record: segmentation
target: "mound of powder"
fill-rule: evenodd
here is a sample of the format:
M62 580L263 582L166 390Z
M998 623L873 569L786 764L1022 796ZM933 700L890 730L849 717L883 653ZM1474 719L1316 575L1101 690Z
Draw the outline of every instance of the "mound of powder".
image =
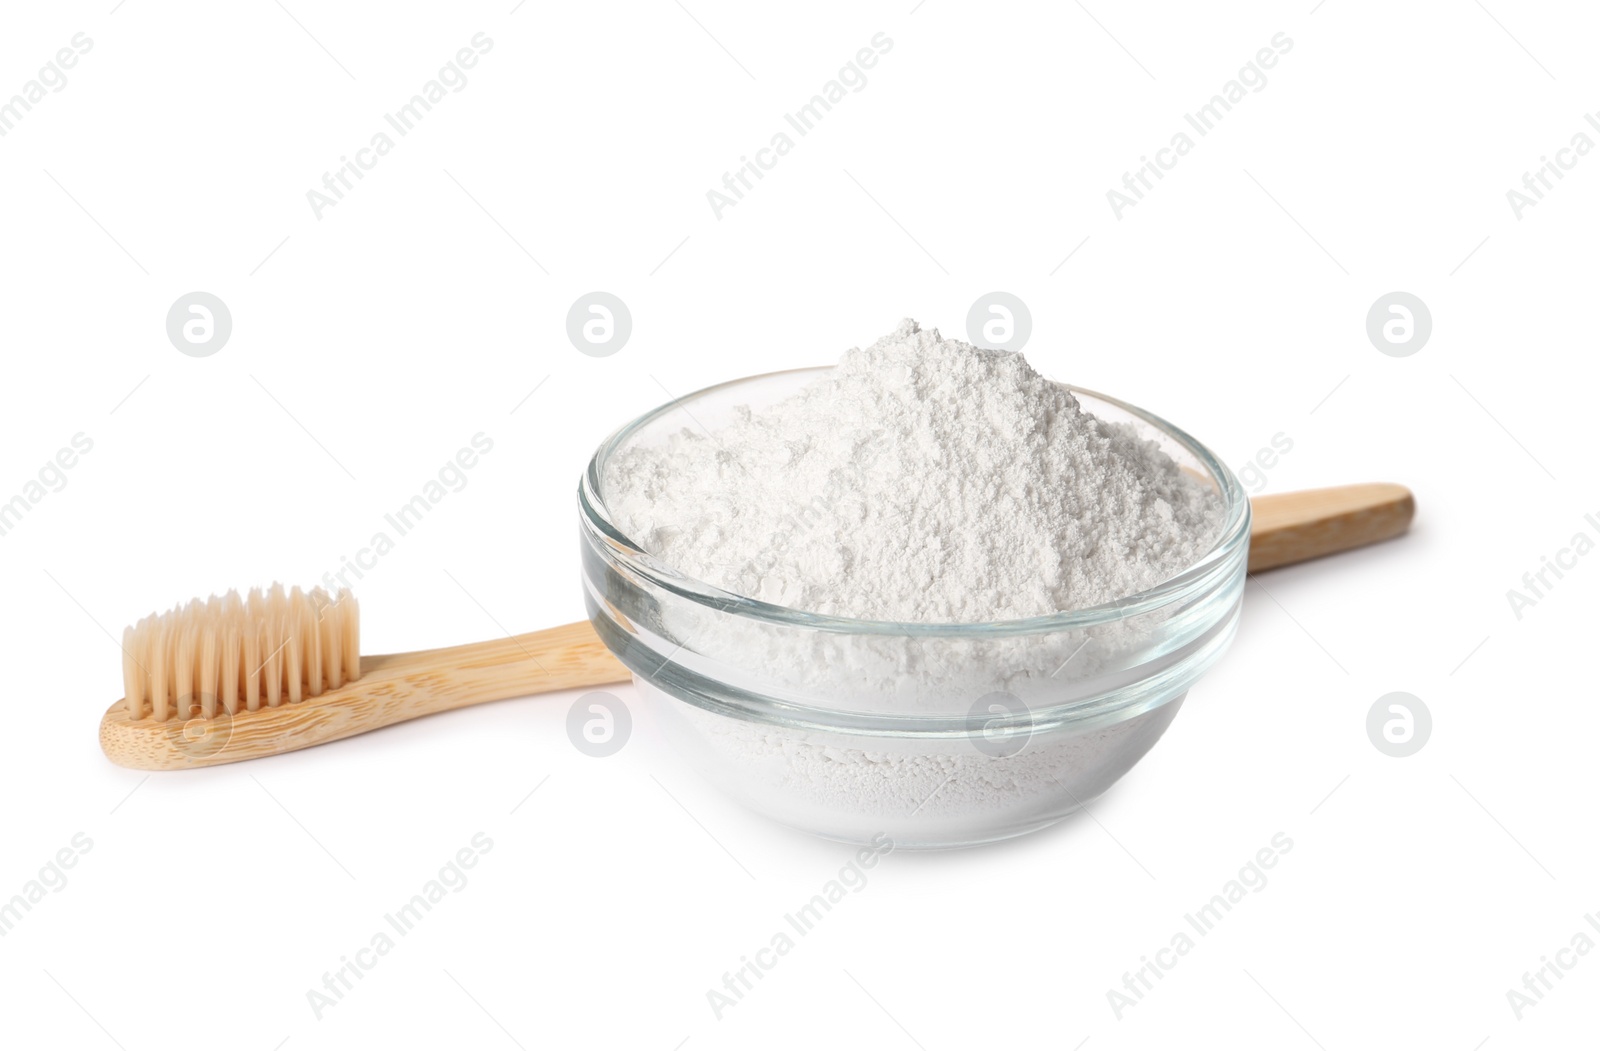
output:
M1020 618L1095 605L1153 586L1197 561L1214 540L1223 509L1219 496L1128 425L1103 421L1083 410L1069 391L1037 374L1019 353L977 348L906 321L870 348L849 350L837 366L789 398L759 410L740 408L731 422L709 433L688 426L659 447L632 447L609 461L603 486L616 526L650 553L681 572L730 592L802 610L846 617L913 622L975 622Z

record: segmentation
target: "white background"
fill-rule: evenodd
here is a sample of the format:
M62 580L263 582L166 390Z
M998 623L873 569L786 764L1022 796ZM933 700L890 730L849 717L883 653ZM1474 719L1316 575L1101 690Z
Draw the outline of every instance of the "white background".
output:
M10 689L0 899L20 892L78 832L93 846L0 943L4 1043L139 1048L420 1046L815 1047L1555 1047L1593 1041L1600 953L1587 955L1519 1022L1505 996L1598 912L1594 689L1575 664L1593 646L1600 557L1585 558L1518 620L1505 595L1600 512L1592 465L1594 251L1600 160L1587 157L1520 219L1505 196L1600 108L1593 14L1581 5L1337 0L1283 4L737 4L722 2L372 4L101 2L10 9L0 36L0 97L19 89L80 31L93 48L0 142L4 374L0 499L13 497L79 431L94 447L0 544ZM1083 817L1001 847L889 859L720 1022L705 996L847 861L852 851L774 826L718 796L664 745L629 687L638 729L616 757L585 758L563 732L573 694L498 703L271 760L147 779L101 757L94 728L120 690L120 628L150 610L235 585L320 581L481 430L494 450L359 586L367 653L466 642L581 619L573 490L586 459L608 431L673 396L749 373L827 362L911 316L960 337L973 299L1000 288L1032 307L1029 359L1048 375L1118 395L1176 421L1239 467L1281 432L1294 446L1266 475L1270 491L1376 479L1412 485L1420 506L1413 534L1380 548L1275 573L1250 586L1240 634L1153 753ZM1280 831L1294 842L1269 879L1119 1021L1105 996ZM479 831L494 845L455 893L319 1021L307 995ZM316 217L305 195L480 31L493 49L340 203ZM1105 196L1281 31L1294 47L1142 202L1117 219ZM739 204L716 218L705 196L881 31L893 49ZM591 359L566 339L567 307L595 288L627 301L635 329L620 354ZM1418 755L1394 760L1369 743L1364 723L1375 698L1399 689L1425 700L1435 729ZM180 356L164 333L169 305L198 288L229 304L234 333L214 357ZM1398 288L1429 304L1434 332L1413 357L1380 355L1364 333L1368 307Z

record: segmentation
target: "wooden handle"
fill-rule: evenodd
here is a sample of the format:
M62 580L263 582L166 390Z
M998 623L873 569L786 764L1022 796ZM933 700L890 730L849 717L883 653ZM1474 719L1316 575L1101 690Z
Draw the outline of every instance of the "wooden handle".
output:
M360 679L299 703L186 722L129 718L124 700L107 710L100 725L101 748L114 763L138 770L175 770L219 765L310 747L426 715L496 700L627 681L631 673L610 654L587 621L538 632L448 648L362 658ZM1255 497L1248 571L1253 572L1317 557L1396 536L1406 530L1415 509L1411 492L1398 485L1369 484Z
M1260 496L1252 499L1252 527L1248 572L1256 572L1331 554L1398 536L1406 531L1415 513L1414 495L1404 486L1387 483L1372 483Z
M120 766L146 770L174 770L219 765L313 746L426 715L496 700L626 681L631 673L609 653L587 621L551 629L462 646L362 658L360 678L340 688L294 704L185 723L144 718L129 721L124 701L119 701L106 712L100 727L101 745L107 757Z

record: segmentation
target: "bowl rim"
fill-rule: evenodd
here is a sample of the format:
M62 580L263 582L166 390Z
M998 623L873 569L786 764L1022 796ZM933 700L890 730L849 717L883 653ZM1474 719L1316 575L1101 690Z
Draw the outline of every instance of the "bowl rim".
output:
M923 638L974 637L996 638L1057 632L1112 623L1156 609L1227 570L1236 556L1244 560L1252 519L1250 499L1233 471L1202 443L1162 417L1117 398L1090 389L1055 381L1074 395L1082 395L1113 406L1151 426L1186 449L1212 477L1225 501L1223 524L1209 549L1184 570L1148 588L1102 604L1024 618L982 622L898 622L821 614L766 602L731 592L680 572L648 552L616 527L606 509L602 479L605 462L643 428L682 408L693 420L692 402L710 395L764 380L824 372L836 366L824 365L781 370L742 377L705 387L660 405L619 428L600 444L583 473L578 491L581 524L602 539L614 557L655 586L723 612L781 625L835 633L906 636Z

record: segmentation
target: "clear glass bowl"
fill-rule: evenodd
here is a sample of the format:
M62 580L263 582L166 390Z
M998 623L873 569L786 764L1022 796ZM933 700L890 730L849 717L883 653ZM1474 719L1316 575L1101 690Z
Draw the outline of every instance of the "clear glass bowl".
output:
M1102 794L1153 746L1177 712L1191 684L1224 652L1236 628L1247 563L1250 503L1234 474L1194 438L1148 412L1092 392L1069 387L1087 412L1134 428L1220 494L1225 510L1215 544L1194 565L1158 586L1104 605L1029 619L973 624L892 623L816 615L736 595L682 575L617 530L606 510L605 464L623 448L655 445L684 427L718 428L741 405L759 409L785 398L827 370L805 369L757 376L712 387L662 406L619 430L594 454L579 488L582 573L588 613L601 639L630 670L641 694L659 705L675 744L691 764L742 803L781 822L821 836L853 843L892 842L898 848L958 847L1007 838L1048 826Z

